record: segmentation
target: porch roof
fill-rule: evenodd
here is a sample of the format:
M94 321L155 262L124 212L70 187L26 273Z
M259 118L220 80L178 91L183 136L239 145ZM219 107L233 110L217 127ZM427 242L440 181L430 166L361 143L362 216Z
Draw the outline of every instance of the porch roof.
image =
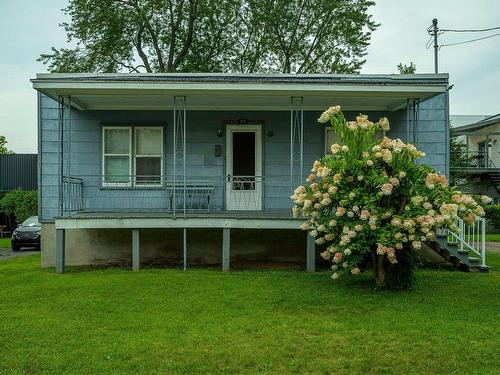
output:
M60 96L70 96L74 107L81 110L168 110L173 108L173 96L186 96L187 110L290 110L290 96L303 97L303 110L321 110L333 104L339 104L346 110L375 110L392 111L405 107L408 99L418 99L423 100L446 91L448 87L448 74L414 74L410 75L388 74L367 75L363 74L342 75L330 74L243 74L197 73L134 74L44 73L31 80L35 89L56 100Z
M482 129L483 129L492 125L500 124L500 113L495 115L494 115L481 120L475 123L470 124L457 127L453 129L456 135L479 135L498 134L498 132L477 132Z

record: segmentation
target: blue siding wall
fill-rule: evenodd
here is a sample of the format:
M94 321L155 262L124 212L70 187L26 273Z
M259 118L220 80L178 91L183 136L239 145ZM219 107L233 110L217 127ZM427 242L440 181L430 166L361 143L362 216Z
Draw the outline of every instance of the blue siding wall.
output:
M187 175L193 178L217 179L218 183L215 194L219 208L223 206L223 177L225 173L225 131L223 137L217 137L217 129L224 129L226 124L237 124L239 119L246 119L249 123L262 124L263 164L263 174L267 181L277 181L265 186L263 193L263 209L282 209L290 206L289 192L290 152L290 111L191 111L187 110ZM98 188L101 171L101 126L106 125L152 125L164 127L164 173L172 177L173 129L173 113L169 111L71 111L71 132L65 130L65 174L84 178L84 206L122 207L125 199L130 203L132 196L137 207L168 208L169 201L164 190L149 190L139 189L134 191ZM41 211L42 220L52 220L58 213L58 159L59 144L57 103L42 95L39 108L41 145L40 149ZM420 104L418 131L415 135L417 146L428 155L421 161L432 166L442 173L446 173L447 134L445 93ZM305 111L304 116L304 172L306 176L313 162L324 154L324 127L316 122L321 111ZM374 120L382 116L388 117L391 123L391 130L388 135L406 141L407 128L406 119L406 109L388 113L366 112ZM223 155L217 158L214 153L214 145L222 145ZM352 118L358 113L348 112L345 117Z

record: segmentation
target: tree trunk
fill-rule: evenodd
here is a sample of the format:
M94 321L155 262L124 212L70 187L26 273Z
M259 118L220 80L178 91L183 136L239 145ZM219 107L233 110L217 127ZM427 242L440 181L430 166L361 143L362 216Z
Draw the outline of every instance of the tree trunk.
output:
M373 270L374 276L377 286L381 287L385 287L386 286L387 276L389 270L390 264L385 258L385 255L375 255L374 259Z

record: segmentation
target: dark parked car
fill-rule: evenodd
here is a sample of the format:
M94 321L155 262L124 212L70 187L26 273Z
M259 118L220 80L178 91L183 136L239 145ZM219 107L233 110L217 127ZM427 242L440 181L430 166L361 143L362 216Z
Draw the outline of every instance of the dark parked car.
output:
M39 221L37 216L32 216L27 219L14 230L11 241L11 246L13 251L19 251L23 247L34 247L40 251L40 243L41 225Z

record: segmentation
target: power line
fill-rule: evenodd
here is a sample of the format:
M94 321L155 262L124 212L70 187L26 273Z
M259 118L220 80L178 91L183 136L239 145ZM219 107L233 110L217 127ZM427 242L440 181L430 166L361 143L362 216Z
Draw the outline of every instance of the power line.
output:
M500 26L496 27L481 29L440 29L440 31L445 32L483 32L495 30L500 29Z
M446 32L455 32L459 33L476 32L484 32L496 30L500 29L500 26L488 28L480 29L442 29L438 28L438 20L434 18L431 25L426 29L430 37L426 44L426 49L429 49L433 44L434 54L434 61L435 73L438 73L438 52L442 47L460 45L474 42L491 38L500 35L500 32L479 38L444 44L438 45L438 36Z
M500 35L500 32L498 33L487 36L479 38L472 39L464 41L452 43L445 44L439 45L439 48L447 46L460 45L482 40L487 39Z

